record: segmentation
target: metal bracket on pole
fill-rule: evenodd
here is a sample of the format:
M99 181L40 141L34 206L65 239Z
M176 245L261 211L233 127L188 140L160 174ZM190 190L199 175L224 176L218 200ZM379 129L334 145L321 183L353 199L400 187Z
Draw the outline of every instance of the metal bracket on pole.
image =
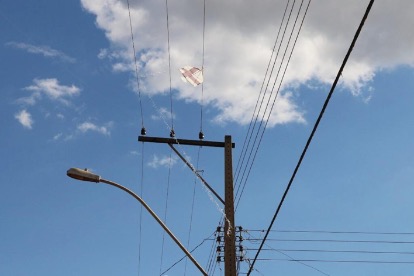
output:
M204 179L189 162L183 157L180 153L172 144L168 144L181 159L196 175L202 182L207 188L210 191L216 196L218 200L220 200L223 204L224 206L225 202L224 201L214 190Z
M191 140L171 138L166 138L142 136L138 136L138 141L143 142L163 143L168 144L183 161L197 176L203 183L225 206L225 253L225 276L236 276L236 258L235 235L234 203L233 171L232 166L232 149L236 146L231 140L231 136L227 135L226 134L224 143L220 142L199 140ZM225 168L225 200L222 199L201 176L187 160L175 149L174 144L213 147L220 147L224 148Z

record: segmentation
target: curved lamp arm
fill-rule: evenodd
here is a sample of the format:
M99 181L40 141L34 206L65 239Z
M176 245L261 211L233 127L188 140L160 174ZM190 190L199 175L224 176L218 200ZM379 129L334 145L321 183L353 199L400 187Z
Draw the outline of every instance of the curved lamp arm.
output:
M67 171L67 175L72 178L79 180L99 183L100 182L111 185L120 189L126 192L132 196L141 203L152 216L161 226L169 235L196 266L200 271L203 275L207 276L208 275L205 271L186 248L180 242L163 222L145 202L145 201L136 194L127 188L117 183L107 180L103 179L98 175L92 173L86 169L84 170L76 168L72 168Z

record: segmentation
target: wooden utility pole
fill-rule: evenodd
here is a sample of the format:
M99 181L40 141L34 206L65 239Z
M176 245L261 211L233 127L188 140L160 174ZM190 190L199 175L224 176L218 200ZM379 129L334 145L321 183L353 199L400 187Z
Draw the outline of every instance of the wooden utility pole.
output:
M223 200L212 188L196 171L191 165L177 150L173 145L186 145L212 147L220 147L224 148L224 164L225 170L224 175L225 181L225 190L224 205L225 215L224 240L225 244L224 248L225 276L236 276L236 257L235 234L234 203L233 171L232 166L232 148L236 147L232 141L231 136L227 135L226 134L224 143L222 142L207 141L201 140L193 140L170 138L139 136L137 141L146 142L161 143L168 144L184 162L200 179L205 186L216 196L219 201L223 203Z
M225 276L236 276L236 260L235 237L235 230L234 207L234 196L232 160L232 147L231 136L225 136L225 202L225 220L224 237L225 245L224 249L225 253L224 257L225 265Z

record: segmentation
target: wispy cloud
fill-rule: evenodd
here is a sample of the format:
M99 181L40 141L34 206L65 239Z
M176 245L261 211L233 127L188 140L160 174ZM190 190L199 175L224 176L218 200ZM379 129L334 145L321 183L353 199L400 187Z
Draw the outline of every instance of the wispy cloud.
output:
M18 99L18 102L26 103L27 104L34 105L41 96L43 94L53 100L57 100L67 105L69 102L67 98L78 95L82 89L74 85L68 86L60 84L56 78L49 78L47 79L34 79L33 84L24 88L24 90L31 91L33 92L31 96Z
M135 156L139 156L142 154L140 152L133 150L132 152L131 150L129 154Z
M171 120L171 118L175 119L175 115L173 114L165 108L159 108L156 115L152 115L151 118L151 119L156 120Z
M52 48L48 46L42 45L39 46L20 42L12 42L14 41L6 43L6 45L14 48L24 50L28 52L28 53L37 54L43 55L44 57L51 58L57 58L63 61L67 62L72 63L76 62L76 59L71 57L60 51Z
M99 126L91 122L85 122L77 126L77 129L83 133L85 133L90 131L95 132L97 132L101 134L109 136L110 134L110 130L108 130L112 127L113 123L111 122L110 122L103 126Z
M32 118L30 113L25 110L21 110L19 113L15 114L15 117L23 127L30 129L32 129L32 126L34 122Z
M147 165L153 168L165 167L174 166L177 162L177 158L168 156L162 156L160 157L154 154L152 160Z
M55 141L59 140L62 136L64 134L61 133L59 133L53 136L53 140Z

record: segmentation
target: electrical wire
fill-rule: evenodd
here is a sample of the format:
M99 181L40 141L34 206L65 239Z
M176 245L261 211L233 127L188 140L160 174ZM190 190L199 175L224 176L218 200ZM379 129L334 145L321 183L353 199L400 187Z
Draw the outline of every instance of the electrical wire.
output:
M167 42L168 52L169 72L169 85L170 103L171 123L171 129L170 136L173 137L175 136L174 130L173 109L172 92L172 88L171 69L171 63L170 44L170 40L169 21L169 17L168 0L165 1L166 5L166 16L167 36Z
M193 190L191 207L190 218L189 228L188 235L187 243L187 247L188 249L190 245L192 226L193 218L195 201L196 189L198 177L195 174L194 179L194 183ZM201 147L199 147L198 150L196 166L196 170L199 170L199 164ZM188 258L186 258L185 262L184 275L186 275L186 273Z
M245 178L245 175L248 167L253 165L253 162L250 162L256 143L258 135L262 126L262 123L268 107L271 98L273 94L273 90L271 90L266 106L265 110L263 113L261 121L260 121L258 129L255 136L253 144L249 153L248 159L243 171L240 183L236 192L236 209L237 211L238 204L244 191L244 190L248 177ZM259 110L257 113L254 124L256 124L259 118L260 112L263 105L263 101L271 79L272 74L276 64L278 55L282 45L289 23L296 1L294 1L290 10L289 16L285 26L282 38L278 48L277 54L275 58L270 76L267 82L265 92L262 99ZM283 64L284 58L283 58L279 65L279 69L275 78L275 82L277 81L281 68ZM285 55L288 48L289 44L288 42L285 49ZM249 138L249 144L253 134L253 130ZM291 35L295 29L292 27ZM242 180L245 179L244 184L240 184L244 181ZM275 99L278 96L276 95ZM299 11L298 14L299 16ZM240 191L240 195L239 194Z
M318 242L345 243L367 243L386 244L414 244L414 241L400 241L380 240L354 240L334 239L276 239L269 238L265 239L268 241L289 242ZM258 239L252 238L254 239L247 239L245 240L254 241L260 241L263 239Z
M134 61L134 65L136 81L137 89L139 97L140 112L141 118L141 134L145 134L145 129L143 111L141 91L139 81L138 69L136 53L134 38L132 25L132 21L129 0L127 0L127 4L129 20L131 39ZM140 208L139 221L139 234L138 241L139 239L138 251L138 275L140 275L141 263L141 255L142 233L142 218L143 208L141 204ZM142 143L141 160L141 177L140 194L143 199L143 194L144 172L144 143Z
M300 261L297 261L298 264L305 266L314 270L324 275L325 275L329 276L330 275L320 269L313 266ZM265 250L269 250L277 252L287 257L292 260L296 259L292 257L281 250L276 249L272 247L267 243L266 242L266 246L270 249L262 249ZM249 241L254 244L254 241L257 241L262 239L250 238L246 238L245 241ZM249 235L249 237L252 237L250 231L246 231L245 233ZM252 249L246 248L244 249L249 250L251 250Z
M264 85L268 76L269 69L273 58L279 37L290 1L288 0L283 14L281 23L280 24L274 44L268 64L266 70L265 74L259 93L249 125L243 144L241 151L240 157L238 160L235 171L235 178L234 182L237 183L239 174L239 170L243 165L249 144L250 144L251 139L255 126L257 122L258 115L255 114L260 100L261 98L263 103L264 94L266 93L267 87L264 91L263 97L262 94ZM259 109L256 113L259 114L261 108L262 102ZM270 73L270 77L272 75L273 69ZM277 53L275 58L276 60L278 55ZM238 192L236 191L236 197ZM250 136L248 139L249 134L250 132Z
M215 233L214 231L210 236L204 239L196 246L189 252L192 253L207 241L211 241L212 240L211 238ZM185 255L177 261L167 269L160 273L160 276L166 273L170 270L176 265L186 258L188 257Z
M374 235L414 235L414 232L384 232L354 231L337 231L317 230L272 230L269 232L288 233L312 233L333 234L355 234ZM259 230L243 229L243 231L248 232L264 232L267 230Z
M275 105L277 97L279 94L284 78L294 50L300 33L305 19L310 5L312 0L309 0L300 25L298 30L293 44L287 61L275 96L273 97L273 101L269 112L266 121L265 117L269 104L271 100L271 95L268 101L260 123L259 128L256 134L252 148L252 149L249 155L249 160L254 149L259 133L261 134L259 139L251 162L244 182L242 186L241 192L236 202L236 210L240 201L245 188L259 149L263 137L269 121ZM271 89L272 95L281 69L286 55L289 47L290 42L296 26L304 1L302 0L291 32L288 40L287 45L282 58L282 61L279 67L276 78ZM243 173L243 178L247 168L247 164ZM265 120L265 122L263 129L262 125ZM261 127L262 128L261 133L260 132Z
M203 29L202 48L202 65L201 72L202 70L203 79L205 79L204 68L205 48L205 37L206 9L206 2L207 1L203 0ZM201 92L200 121L200 132L199 137L200 139L204 138L203 131L203 108L204 102L203 104L204 98L204 80L201 84Z
M338 81L345 66L352 51L358 37L367 18L373 4L375 0L370 0L368 6L360 24L345 57L340 68L333 84L325 102L309 138L303 151L300 157L296 167L289 182L273 217L266 233L258 250L250 268L248 274L249 276L258 256L266 240L270 230L274 223L292 184L298 170L309 146L320 122L322 118L327 106L334 91Z
M333 260L313 259L293 259L295 260L287 259L268 258L264 258L262 259L256 259L259 261L275 261L300 262L310 262L331 263L355 263L376 264L414 264L414 261L386 261L366 260Z
M139 223L139 234L138 241L139 239L138 254L138 275L140 275L141 263L141 254L142 234L142 219L143 207L140 203ZM144 198L143 192L144 174L144 143L142 143L141 154L141 178L139 190L140 192L141 198Z
M170 150L169 160L168 169L168 176L167 183L166 196L164 214L164 223L167 223L167 219L168 201L169 197L170 181L171 176L172 160L172 150ZM161 252L160 271L160 275L161 273L161 272L163 264L164 246L165 242L165 231L163 231L162 239Z
M207 262L206 269L209 275L213 274L211 272L211 271L213 263L214 258L215 260L215 255L216 251L214 250L215 246L215 239L213 239L213 242L210 250L209 257ZM217 231L214 232L214 233L217 238Z
M275 248L265 248L261 250L263 251L267 251L288 252L302 252L323 253L340 253L367 254L386 254L405 255L414 255L414 252L410 251L386 251L364 250L337 250L315 249L297 249ZM250 248L245 248L246 251L252 250L256 251L258 249Z
M129 17L130 28L131 38L133 50L134 61L136 81L139 98L140 109L141 117L141 125L142 129L144 129L144 125L143 108L142 103L140 86L139 81L138 70L136 52L134 38L133 34L132 23L129 0L127 0L128 13Z

